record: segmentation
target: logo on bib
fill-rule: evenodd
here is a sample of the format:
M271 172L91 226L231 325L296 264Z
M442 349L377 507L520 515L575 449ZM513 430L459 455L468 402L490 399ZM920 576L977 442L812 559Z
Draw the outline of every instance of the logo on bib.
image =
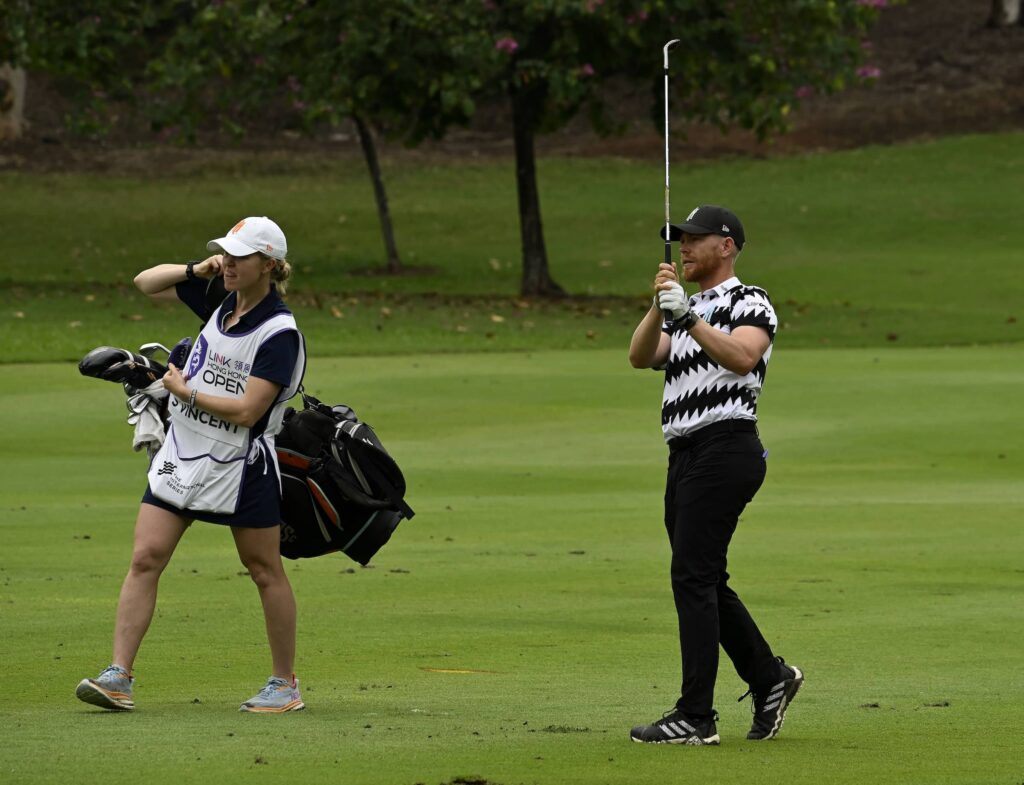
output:
M186 379L190 379L195 376L205 363L208 347L208 342L204 335L200 335L196 344L190 356L186 375Z
M162 467L158 470L157 475L172 474L176 468L176 465L173 463L165 461Z

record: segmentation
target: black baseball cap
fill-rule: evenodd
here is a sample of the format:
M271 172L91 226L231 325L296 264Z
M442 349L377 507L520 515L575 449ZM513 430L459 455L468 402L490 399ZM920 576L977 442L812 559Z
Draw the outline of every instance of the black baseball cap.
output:
M733 238L738 249L742 250L745 242L745 236L743 227L738 217L732 212L724 207L713 205L701 205L693 210L687 217L686 221L678 224L670 224L670 233L669 240L678 241L683 233L698 235L713 234ZM659 233L664 240L665 230L664 225Z

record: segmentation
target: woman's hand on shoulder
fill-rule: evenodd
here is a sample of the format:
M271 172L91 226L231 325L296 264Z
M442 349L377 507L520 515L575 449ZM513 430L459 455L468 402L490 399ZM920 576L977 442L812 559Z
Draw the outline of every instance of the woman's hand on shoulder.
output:
M207 279L211 279L221 274L223 269L223 255L219 254L215 254L196 264L193 268L193 272L198 276Z

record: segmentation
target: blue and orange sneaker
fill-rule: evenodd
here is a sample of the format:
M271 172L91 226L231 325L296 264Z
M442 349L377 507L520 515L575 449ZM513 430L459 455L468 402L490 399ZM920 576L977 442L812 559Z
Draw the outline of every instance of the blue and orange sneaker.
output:
M85 702L106 709L114 711L131 711L135 708L132 696L132 690L134 679L128 671L117 665L110 665L95 679L83 679L76 689L76 697Z
M305 706L300 695L298 681L293 674L291 681L275 676L270 677L264 687L256 696L241 704L240 711L246 712L269 713L279 713L302 710Z

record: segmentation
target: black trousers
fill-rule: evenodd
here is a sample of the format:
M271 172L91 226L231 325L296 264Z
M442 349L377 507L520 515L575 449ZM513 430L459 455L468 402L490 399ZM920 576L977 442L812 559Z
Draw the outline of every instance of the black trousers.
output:
M678 618L682 664L681 696L676 706L690 717L701 717L711 714L721 646L732 661L740 678L755 688L774 682L780 676L780 667L769 646L737 594L728 586L727 551L741 512L762 485L766 471L764 451L753 422L732 420L705 426L692 437L672 440L665 500L665 524L672 548L671 581Z

